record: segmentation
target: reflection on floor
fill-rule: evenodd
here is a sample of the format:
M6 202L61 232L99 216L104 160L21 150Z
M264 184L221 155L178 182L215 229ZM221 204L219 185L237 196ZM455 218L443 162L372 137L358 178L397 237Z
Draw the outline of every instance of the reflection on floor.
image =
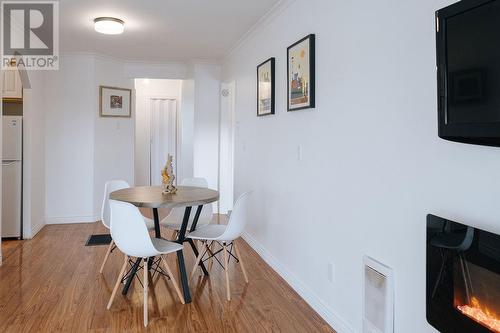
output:
M2 253L3 260L5 260L13 253L19 248L21 247L23 241L19 240L5 239L3 239L1 243Z
M100 223L87 224L59 225L47 226L32 240L23 241L10 249L0 269L0 332L133 332L144 331L142 313L142 287L135 281L127 297L118 294L111 310L107 312L106 305L123 258L117 250L112 254L102 276L98 271L106 250L106 246L84 247L88 235L107 232ZM149 295L149 313L150 323L147 330L156 332L334 332L246 243L242 242L241 249L249 274L250 284L245 284L241 271L236 267L235 261L230 261L230 276L232 291L232 299L229 303L225 299L224 272L215 264L208 279L197 276L190 281L193 303L186 305L179 304L171 283L155 276ZM194 260L191 252L186 251L186 260L189 271ZM170 257L170 265L175 266L175 257Z

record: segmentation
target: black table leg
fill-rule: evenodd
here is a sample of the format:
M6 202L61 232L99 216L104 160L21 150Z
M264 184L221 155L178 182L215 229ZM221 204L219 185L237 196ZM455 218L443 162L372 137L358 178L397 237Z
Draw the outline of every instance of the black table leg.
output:
M191 299L186 269L182 250L177 251L179 270L180 270L181 282L183 289L185 303L190 303ZM186 207L181 228L178 237L177 241L179 244L183 244L185 240L185 235L191 211L191 207Z
M153 211L153 215L155 232L155 238L161 238L161 233L159 217L158 209L157 208L153 208L152 211ZM151 269L154 258L149 258L148 263L148 270Z
M197 229L196 228L199 218L200 215L203 207L203 205L199 205L195 214L195 216L191 227L190 232L192 232Z
M161 238L161 234L159 217L158 210L157 208L153 208L154 225L155 229L155 237L157 238Z
M193 222L190 229L190 232L193 232L195 230L203 207L203 205L199 205L197 208ZM197 258L199 254L193 240L191 239L187 239L187 240L190 244L193 251L195 255ZM209 275L208 271L205 266L202 260L201 262L200 260L199 267L200 265L205 276Z
M134 278L139 267L140 263L142 259L141 258L137 258L136 262L133 265L128 278L122 291L122 294L125 295L127 294L131 284Z
M179 267L182 286L185 303L191 303L191 298L188 281L183 254L183 250L179 250L177 253Z
M183 218L182 225L181 223L181 228L179 231L178 235L177 242L181 244L185 241L185 235L187 230L187 226L189 221L190 214L192 209L190 206L185 208L185 212Z

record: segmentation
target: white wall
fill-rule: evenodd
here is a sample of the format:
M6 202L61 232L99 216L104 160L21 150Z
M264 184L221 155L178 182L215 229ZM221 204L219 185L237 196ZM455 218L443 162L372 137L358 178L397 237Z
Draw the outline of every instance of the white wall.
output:
M94 147L94 177L93 184L94 216L94 221L100 220L100 215L104 191L104 185L106 181L114 179L122 179L134 185L134 132L135 102L134 83L133 79L126 77L124 73L123 63L119 61L105 57L95 57L95 79L89 87L94 94L92 101L93 107L89 111L93 117L95 130L93 143ZM123 88L127 88L132 90L132 98L131 102L132 114L132 118L107 118L99 116L99 85Z
M46 71L46 94L47 106L45 110L45 125L47 129L45 140L46 203L46 223L87 222L94 219L94 139L96 123L95 119L97 100L95 81L95 58L90 56L72 56L70 57L60 57L60 69L56 71Z
M500 167L500 149L441 141L437 135L434 11L453 2L442 0L401 1L327 1L313 0L294 2L256 32L228 58L223 70L225 80L236 80L236 103L237 121L235 169L236 195L248 189L255 189L247 237L258 251L340 332L361 331L362 255L368 254L394 268L396 277L395 332L415 333L436 332L425 320L425 253L426 213L432 213L500 233L499 214L500 178L496 176ZM316 33L317 107L313 110L286 112L286 47L309 33ZM272 56L276 56L276 116L256 117L256 65ZM327 275L329 261L336 265L335 283L329 283ZM297 161L297 148L300 144L304 159Z
M179 174L179 179L191 178L194 174L194 155L193 151L194 131L195 96L195 84L194 79L181 80L181 92L180 119L181 129L180 156L181 164L178 170Z
M218 171L219 127L219 109L220 101L219 97L220 89L220 74L221 68L219 65L205 64L196 64L194 68L195 92L194 133L194 146L193 150L194 162L194 176L207 178L210 189L218 189Z
M133 81L125 76L122 63L111 58L88 55L61 56L60 70L44 73L46 82L46 98L45 123L47 130L45 141L46 173L46 223L92 222L100 219L100 213L104 184L108 179L123 179L133 184L134 104L132 104L132 118L99 118L99 85L103 85L133 89Z

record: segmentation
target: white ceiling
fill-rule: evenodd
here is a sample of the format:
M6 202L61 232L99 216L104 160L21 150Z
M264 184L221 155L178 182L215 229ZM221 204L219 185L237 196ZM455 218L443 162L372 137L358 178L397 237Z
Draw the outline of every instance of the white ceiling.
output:
M64 54L85 52L102 54L128 60L157 62L166 61L183 61L195 59L212 61L223 58L247 31L279 1L277 0L60 0L60 52ZM100 16L112 16L125 20L125 32L121 35L103 35L93 31L93 19Z

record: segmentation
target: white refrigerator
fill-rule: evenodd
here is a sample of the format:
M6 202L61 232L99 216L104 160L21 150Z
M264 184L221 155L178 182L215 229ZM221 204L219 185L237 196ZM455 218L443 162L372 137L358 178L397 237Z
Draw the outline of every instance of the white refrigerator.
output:
M3 116L2 129L2 223L1 234L2 238L21 238L21 230L22 218L21 214L22 200L22 116Z

